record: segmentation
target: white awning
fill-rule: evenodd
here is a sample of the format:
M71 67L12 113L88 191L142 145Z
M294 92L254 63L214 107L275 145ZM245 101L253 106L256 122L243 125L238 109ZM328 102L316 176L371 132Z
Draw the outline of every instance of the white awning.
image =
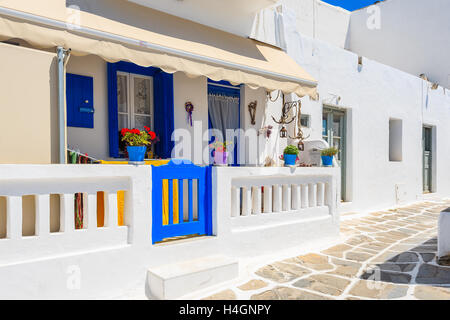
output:
M252 88L263 87L270 91L279 89L286 93L295 93L300 97L308 95L313 99L317 98L316 81L282 50L253 40L240 37L150 9L117 0L98 0L94 1L82 0L42 0L38 1L18 0L3 0L0 5L0 40L15 38L23 39L34 46L44 48L60 46L72 49L72 54L79 55L95 54L110 62L129 61L142 66L155 66L169 73L180 71L192 77L204 76L216 81L227 80L234 84L246 84ZM79 10L72 6L67 7L67 3L75 4Z

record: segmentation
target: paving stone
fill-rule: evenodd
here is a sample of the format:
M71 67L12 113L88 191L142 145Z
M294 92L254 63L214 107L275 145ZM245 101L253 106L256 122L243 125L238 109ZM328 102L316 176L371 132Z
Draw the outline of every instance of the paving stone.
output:
M428 246L421 245L410 249L410 251L422 253L433 253L437 252L437 246L432 246L434 245Z
M377 299L384 299L382 300L401 298L406 296L408 288L407 286L401 286L392 284L388 284L380 282L369 281L363 280L359 280L355 285L350 291L350 295L359 297L363 297Z
M284 287L279 287L269 290L259 294L253 295L250 300L331 300L330 298L317 294L315 294L301 290L292 288Z
M414 296L419 299L424 300L450 300L450 289L446 288L435 287L429 286L417 286L414 291Z
M377 281L400 284L407 284L411 283L411 275L403 273L391 272L383 271L380 269L373 269L365 272L361 277L361 279Z
M323 255L315 254L309 254L305 255L296 257L300 264L308 268L318 271L326 270L330 270L334 268L328 261L328 257Z
M359 252L347 252L346 255L346 259L355 261L362 262L366 261L372 257L373 255L367 253Z
M345 242L346 244L351 245L358 245L372 241L373 241L372 238L369 237L364 235L359 235L361 236L356 236L349 239Z
M450 268L441 266L437 266L429 264L424 264L420 266L418 273L416 277L416 283L423 284L450 284Z
M419 262L419 259L417 253L411 252L405 252L401 253L388 260L388 262L401 263L415 262Z
M422 258L424 262L430 262L434 260L436 258L436 254L434 253L420 253L420 255Z
M314 275L307 278L302 279L294 283L293 286L300 288L307 289L321 293L334 296L338 296L342 294L344 290L350 283L351 281L329 275Z
M250 280L250 281L238 287L240 289L244 291L246 291L257 290L265 287L268 285L265 281L259 280Z
M410 272L414 270L417 265L418 264L404 263L383 263L385 264L380 264L376 265L380 270L384 271L403 272Z
M256 273L258 275L276 282L282 283L291 281L297 278L310 273L307 269L302 268L298 266L278 262L271 265L266 266L258 270Z
M230 289L228 289L205 298L201 300L236 300L236 296L234 292Z
M342 258L344 252L352 249L353 247L348 245L342 244L335 246L321 252L321 253L337 257Z

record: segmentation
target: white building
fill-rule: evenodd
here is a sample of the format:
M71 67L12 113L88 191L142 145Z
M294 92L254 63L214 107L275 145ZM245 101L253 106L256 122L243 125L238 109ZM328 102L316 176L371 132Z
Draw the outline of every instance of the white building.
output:
M239 1L230 1L225 8L221 1L127 1L47 0L38 4L14 0L0 3L0 50L2 74L0 81L0 122L3 129L0 160L0 253L3 257L0 267L0 297L83 298L120 296L126 290L140 288L159 298L171 298L201 287L202 276L213 275L205 285L236 277L238 259L334 239L338 236L339 212L377 210L450 193L449 147L450 93L442 87L387 65L392 62L360 57L366 45L355 36L354 14L316 0L251 0L242 7ZM274 127L270 138L237 138L236 158L244 159L239 167L205 169L194 165L159 167L165 161L147 161L155 166L128 166L117 137L120 128L148 124L162 137L154 152L164 159L172 157L172 132L190 133L194 140L182 140L182 145L191 151L191 161L200 166L208 162L201 157L209 142L203 130L216 126L211 114L216 105L208 99L217 95L231 96L234 102L229 127L255 133L270 125ZM341 150L334 168L282 168L280 157L287 143L297 145L298 139L279 137L282 126L274 122L282 117L283 101L297 101L301 96L305 151L300 153L300 162L315 164L313 149L335 144ZM65 165L67 147L114 165ZM200 238L157 244L161 239L194 234L208 235ZM55 55L56 47L73 50L64 62ZM185 109L186 101L194 104L192 127ZM285 125L289 138L299 132L294 122ZM84 223L79 230L73 221L82 211ZM247 105L256 101L257 105L254 121ZM65 89L57 80L67 70ZM138 98L148 111L136 112ZM201 271L199 278L180 270ZM182 274L183 286L170 277ZM356 54L344 48L358 48ZM432 74L431 68L420 73ZM85 202L79 211L80 198Z

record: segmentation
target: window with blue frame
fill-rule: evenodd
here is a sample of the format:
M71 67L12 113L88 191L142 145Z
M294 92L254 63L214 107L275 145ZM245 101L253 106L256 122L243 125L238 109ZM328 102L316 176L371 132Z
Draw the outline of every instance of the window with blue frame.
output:
M143 130L145 126L149 127L156 133L160 140L154 147L154 151L159 158L170 158L173 147L171 136L174 129L174 109L173 76L164 72L160 69L152 67L142 67L128 62L108 63L108 103L110 156L116 158L123 157L125 147L120 140L120 130L123 128L135 128Z

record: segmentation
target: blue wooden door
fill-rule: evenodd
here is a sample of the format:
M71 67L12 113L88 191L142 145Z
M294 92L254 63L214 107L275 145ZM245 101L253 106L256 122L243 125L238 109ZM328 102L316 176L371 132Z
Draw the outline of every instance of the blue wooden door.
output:
M203 167L197 166L186 160L172 160L166 165L152 168L152 215L153 219L152 237L153 243L161 241L167 238L189 235L211 235L212 230L211 217L211 167ZM164 207L168 208L168 221L164 221ZM168 190L163 188L164 180L168 186ZM174 197L174 190L179 193ZM196 202L196 209L194 206L194 201ZM179 210L173 210L176 206ZM187 210L184 209L186 203ZM178 187L174 188L175 183ZM168 193L165 197L164 192Z

